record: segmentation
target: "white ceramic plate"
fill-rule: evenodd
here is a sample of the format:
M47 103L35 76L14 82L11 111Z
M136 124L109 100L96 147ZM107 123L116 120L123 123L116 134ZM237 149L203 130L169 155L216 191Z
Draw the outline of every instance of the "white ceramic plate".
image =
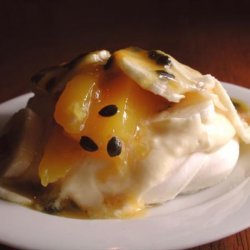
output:
M250 181L248 176L250 175L250 167L246 161L241 161L231 176L224 182L212 188L210 188L192 195L180 196L175 199L160 206L149 209L146 215L142 218L122 220L115 219L97 220L84 220L65 218L44 214L21 206L2 201L0 201L0 241L5 244L20 248L36 250L34 249L87 250L92 249L99 250L103 250L107 249L112 250L124 249L129 250L147 250L152 249L156 250L177 249L187 248L199 245L219 239L242 230L250 226ZM1 123L3 124L10 115L25 105L30 94L19 97L4 103L0 105L0 111ZM230 84L224 84L230 95L243 100L250 105L250 90Z

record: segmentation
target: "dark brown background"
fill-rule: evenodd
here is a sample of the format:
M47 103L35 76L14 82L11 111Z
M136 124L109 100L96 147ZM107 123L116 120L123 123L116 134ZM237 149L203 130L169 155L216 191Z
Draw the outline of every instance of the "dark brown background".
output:
M185 63L199 70L203 73L210 73L221 80L236 83L250 88L250 6L249 1L200 1L196 0L168 1L122 1L111 2L107 1L62 1L56 0L52 1L32 0L0 0L0 102L28 91L29 87L29 80L33 73L46 66L57 64L67 60L83 52L104 48L112 51L116 49L132 45L146 48L163 50ZM217 242L200 247L195 249L250 249L250 228L240 233Z

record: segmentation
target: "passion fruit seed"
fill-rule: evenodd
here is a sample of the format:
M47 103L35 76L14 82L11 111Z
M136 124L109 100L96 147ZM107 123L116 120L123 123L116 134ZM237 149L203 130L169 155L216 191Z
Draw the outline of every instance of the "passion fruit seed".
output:
M80 140L80 146L85 150L91 152L97 151L98 150L98 146L97 145L90 137L86 136L82 136Z
M156 60L158 58L159 54L158 52L154 50L150 50L149 52L148 50L148 57L151 59Z
M103 116L104 117L109 117L115 115L117 113L118 109L116 105L108 105L104 107L99 111L99 115Z
M55 77L52 78L47 82L46 86L46 90L49 92L55 87L57 82L57 78Z
M168 57L164 55L161 56L156 60L157 64L162 65L170 65L171 61L170 61L169 57Z
M113 63L114 58L112 56L110 57L109 58L104 66L103 65L104 70L107 70L111 68Z
M122 144L119 138L116 137L112 137L108 142L107 147L107 151L110 157L114 157L120 155L120 154L122 150Z
M163 70L156 70L156 72L158 75L160 79L173 79L176 77L174 75L167 72Z
M148 52L148 54L149 58L154 60L154 62L155 60L157 64L162 65L170 65L171 61L170 58L166 55L160 53L154 50L152 50Z

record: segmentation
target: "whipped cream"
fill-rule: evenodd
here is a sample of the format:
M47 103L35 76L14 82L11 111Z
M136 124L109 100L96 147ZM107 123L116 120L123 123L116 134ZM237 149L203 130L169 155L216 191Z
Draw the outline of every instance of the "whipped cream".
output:
M146 125L149 129L150 135L147 139L151 149L149 153L145 158L135 162L130 167L130 172L125 176L118 176L114 177L105 183L101 183L97 176L99 170L107 166L110 163L89 158L81 163L80 161L75 169L66 179L62 186L61 199L69 197L77 203L80 207L84 208L85 206L94 208L102 206L106 193L119 194L132 192L136 197L138 204L147 204L160 203L175 198L179 193L194 192L213 185L221 181L229 175L233 169L238 159L239 153L239 145L234 127L226 117L216 111L212 99L208 100L204 99L201 103L194 105L185 105L181 102L179 108L175 106L173 110L169 110L162 113L147 121Z

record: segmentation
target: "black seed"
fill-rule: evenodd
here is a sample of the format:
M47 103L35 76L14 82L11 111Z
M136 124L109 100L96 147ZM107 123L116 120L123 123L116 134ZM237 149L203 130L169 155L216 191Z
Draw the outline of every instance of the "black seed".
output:
M120 155L120 154L122 150L122 144L119 138L116 137L112 137L108 142L107 147L107 151L110 157L114 157Z
M170 58L166 55L160 53L154 50L152 50L148 52L148 54L149 58L150 58L156 61L157 64L162 65L169 65L171 62Z
M118 109L116 105L108 105L104 107L99 111L99 113L100 115L105 117L109 117L115 115L117 113Z
M104 70L107 70L111 68L113 64L114 59L112 56L110 57L109 58L104 66L103 65Z
M171 62L168 56L164 55L162 55L156 60L157 64L162 65L170 65Z
M55 77L52 78L47 82L46 86L46 90L49 92L55 87L57 82L57 78Z
M45 76L45 73L39 72L38 73L32 76L31 79L32 83L36 84L37 83Z
M159 57L159 53L157 51L153 50L149 51L148 54L149 58L155 60Z
M91 152L97 151L98 150L98 146L97 145L90 137L86 136L82 136L80 140L80 146L85 150Z
M31 81L34 83L38 83L47 73L50 73L54 71L57 71L63 68L62 67L61 65L56 65L58 66L52 66L45 68L41 70L37 73L31 77Z
M174 75L167 72L163 70L156 70L156 72L159 76L159 78L164 79L165 78L169 79L173 79L176 77Z
M74 68L79 62L80 61L84 58L82 57L84 57L89 53L84 53L79 55L73 59L68 63L63 66L64 67L70 69Z

